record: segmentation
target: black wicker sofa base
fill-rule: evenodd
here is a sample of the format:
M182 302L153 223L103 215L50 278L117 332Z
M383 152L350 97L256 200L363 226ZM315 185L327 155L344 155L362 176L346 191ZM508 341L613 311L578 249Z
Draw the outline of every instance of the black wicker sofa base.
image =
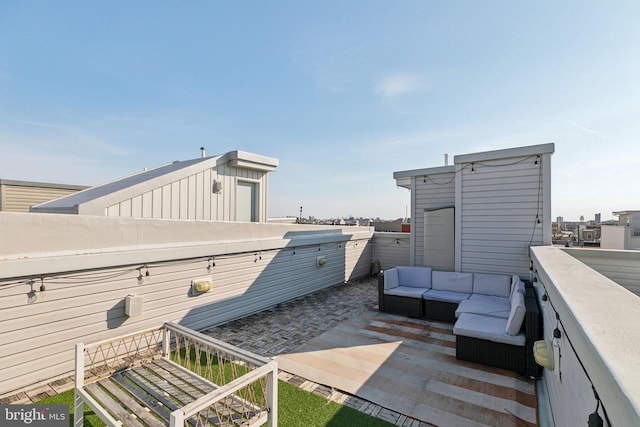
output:
M534 288L526 287L525 302L526 311L522 327L526 339L524 346L512 345L479 338L465 336L456 334L456 358L463 360L514 371L535 379L541 375L542 369L535 361L533 353L533 343L542 337L542 323Z
M483 364L489 366L510 370L526 375L527 365L525 350L526 346L519 346L485 340L466 336L456 335L456 358L462 360Z

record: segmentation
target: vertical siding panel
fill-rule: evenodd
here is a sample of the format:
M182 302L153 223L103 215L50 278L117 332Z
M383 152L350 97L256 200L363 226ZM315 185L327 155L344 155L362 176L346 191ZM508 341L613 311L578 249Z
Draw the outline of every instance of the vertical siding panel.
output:
M231 221L235 220L235 206L234 208L235 199L233 196L236 190L236 182L235 178L231 174L231 168L224 164L223 171L223 175L225 179L225 188L228 190L223 193L223 203L221 212L222 220L225 221Z
M197 197L196 178L195 174L188 177L188 209L187 213L188 217L187 218L192 220L196 219L196 201Z
M161 188L162 193L161 218L168 219L172 219L171 192L171 184L166 185Z
M181 210L180 199L181 187L181 183L179 181L171 183L171 214L170 219L180 219Z
M203 200L202 204L203 218L205 220L211 220L211 206L212 188L211 169L206 169L203 173Z
M188 180L189 179L185 178L180 180L179 185L179 198L178 202L179 208L179 219L188 219Z
M194 213L194 219L199 220L203 220L203 213L204 191L204 187L203 183L204 173L200 172L194 175L194 200L195 204Z
M152 192L150 190L149 192L143 193L142 196L142 217L145 218L151 218L152 216L153 202L152 196Z
M142 196L141 195L135 197L131 199L132 213L132 217L142 217Z
M151 214L152 218L162 218L162 187L154 189L151 193L152 205Z
M115 217L120 216L120 205L118 204L110 206L106 210L106 216L108 216Z
M119 216L124 217L131 217L132 215L132 204L131 199L130 199L122 201L119 205L120 205L120 209Z

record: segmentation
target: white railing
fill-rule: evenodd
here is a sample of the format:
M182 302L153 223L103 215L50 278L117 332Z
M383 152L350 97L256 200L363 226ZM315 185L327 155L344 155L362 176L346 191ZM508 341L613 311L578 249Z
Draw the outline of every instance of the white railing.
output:
M87 404L106 424L114 426L123 425L84 387L126 369L133 368L158 359L163 359L192 375L196 375L212 385L212 391L172 411L168 420L171 427L192 425L196 426L232 422L241 425L277 425L277 363L174 323L165 323L162 327L142 331L108 340L86 345L80 343L76 345L75 411L74 426L82 426L82 405Z

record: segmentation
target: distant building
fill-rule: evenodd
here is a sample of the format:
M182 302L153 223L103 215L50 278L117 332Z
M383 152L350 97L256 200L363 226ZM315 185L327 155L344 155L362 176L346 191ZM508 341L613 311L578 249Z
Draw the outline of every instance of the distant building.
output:
M595 216L595 222L596 224L600 224L601 222L601 213L596 213Z
M279 160L241 151L233 151L220 155L175 162L97 186L51 201L34 205L31 212L93 215L119 217L252 222L267 222L267 207L268 173L274 171L278 165Z
M562 225L564 222L564 218L562 216L558 216L556 221L558 225Z
M373 220L373 224L375 231L386 232L403 232L403 228L404 220L400 218L395 220Z
M621 211L612 213L618 217L618 225L602 225L601 236L601 249L608 249L633 250L640 250L640 211Z
M0 211L19 212L28 212L31 206L86 189L86 186L60 184L0 179Z

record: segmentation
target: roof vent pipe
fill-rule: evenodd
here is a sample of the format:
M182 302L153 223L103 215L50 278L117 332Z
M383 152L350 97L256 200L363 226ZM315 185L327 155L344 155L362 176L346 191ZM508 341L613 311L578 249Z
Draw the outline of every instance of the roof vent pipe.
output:
M446 153L445 152L444 157L445 166L448 166L448 154Z
M205 147L201 147L200 149L201 153L201 158L205 158L206 156L206 152Z

